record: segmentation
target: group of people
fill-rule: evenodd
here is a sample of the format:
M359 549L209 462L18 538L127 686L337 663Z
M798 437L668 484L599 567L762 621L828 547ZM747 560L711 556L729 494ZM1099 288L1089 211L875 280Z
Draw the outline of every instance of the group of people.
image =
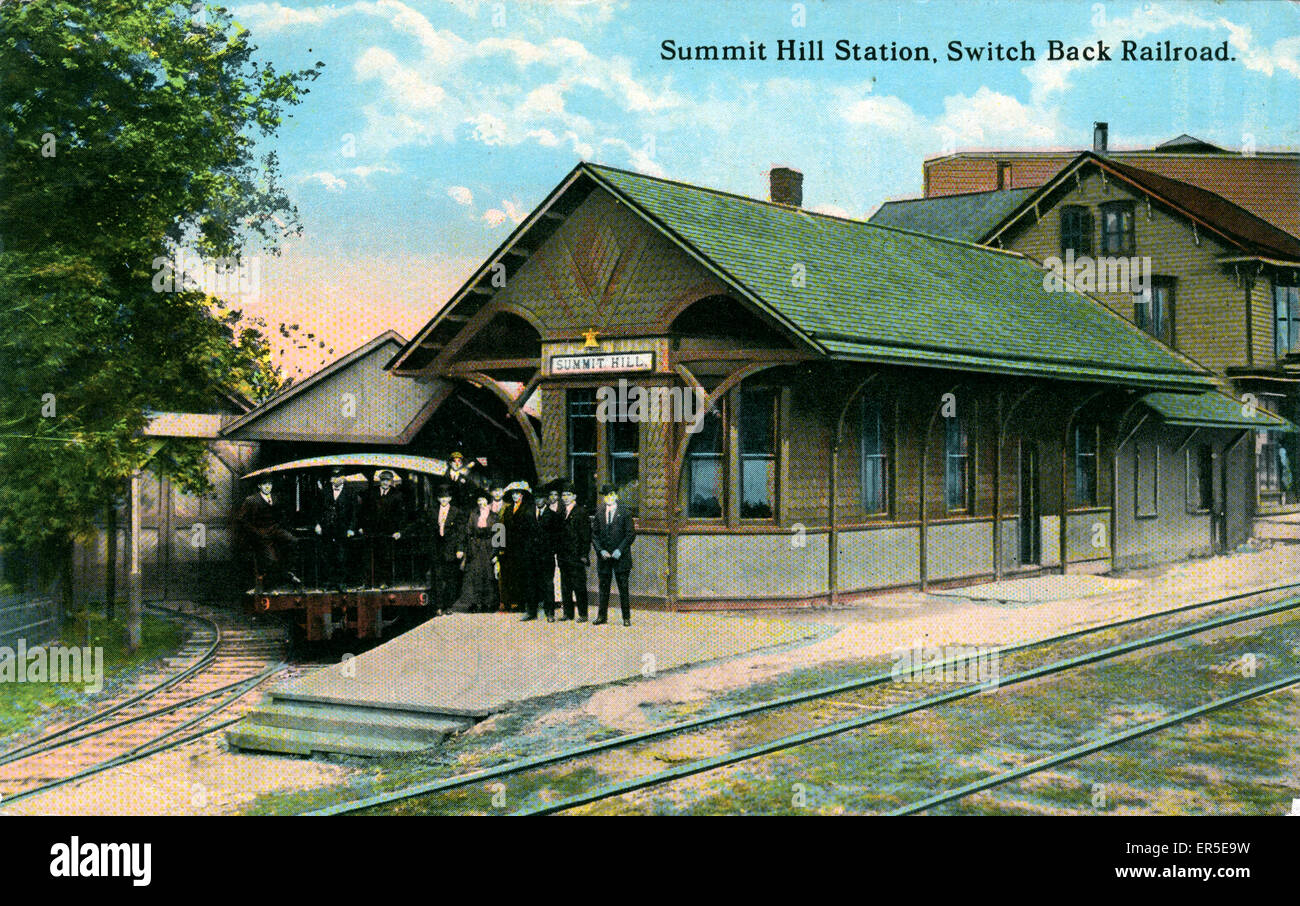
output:
M589 620L587 576L593 550L596 556L599 596L594 625L606 624L611 587L617 584L623 625L630 625L629 579L635 530L632 516L620 503L616 486L604 485L594 515L579 504L572 484L565 479L548 482L535 497L527 481L479 483L460 452L452 453L446 477L435 491L435 502L423 514L410 512L410 503L389 470L378 471L370 494L363 496L348 480L344 469L335 467L307 514L317 543L318 585L341 590L354 584L356 539L368 540L373 574L369 582L383 587L397 583L399 555L427 545L428 574L426 578L434 613L517 611L527 620ZM303 581L290 569L285 556L297 539L285 528L270 476L263 476L256 491L240 504L233 519L237 542L252 562L255 591L286 581L301 588ZM558 568L562 606L555 607L555 578Z
M589 616L587 577L593 549L597 557L599 598L593 625L606 624L611 586L617 583L623 625L630 625L629 579L635 530L632 516L619 504L617 488L606 484L601 490L601 505L593 516L578 501L571 482L559 479L544 485L536 496L526 481L473 490L471 506L457 501L454 487L445 483L436 491L437 503L428 516L431 551L430 588L437 613L519 611L524 622L538 619L586 622ZM559 573L561 607L555 605L555 573Z
M314 535L318 541L317 578L319 586L340 589L357 583L357 568L351 561L349 539L368 539L373 547L374 583L383 586L394 584L397 567L397 544L412 527L406 498L395 486L395 474L387 469L377 473L375 490L365 497L347 481L344 469L332 468L328 486L310 503L304 515L313 525ZM299 588L304 582L290 567L288 554L301 540L284 526L289 521L283 501L276 495L270 475L261 477L257 491L245 498L234 513L233 526L236 544L250 561L257 591L287 582Z

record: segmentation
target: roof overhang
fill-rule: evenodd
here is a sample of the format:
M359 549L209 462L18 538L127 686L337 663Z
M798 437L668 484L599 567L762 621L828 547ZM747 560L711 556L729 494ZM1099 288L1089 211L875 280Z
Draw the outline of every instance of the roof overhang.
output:
M1216 390L1200 394L1192 394L1157 392L1144 395L1141 402L1158 415L1164 423L1176 426L1210 428L1233 430L1257 430L1296 433L1297 427L1289 421L1254 404L1243 403Z

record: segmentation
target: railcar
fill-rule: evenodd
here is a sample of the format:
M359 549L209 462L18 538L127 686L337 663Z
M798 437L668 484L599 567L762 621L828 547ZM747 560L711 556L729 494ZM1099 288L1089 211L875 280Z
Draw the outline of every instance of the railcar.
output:
M437 486L448 474L448 462L436 458L391 454L351 454L307 458L255 470L242 478L249 494L269 476L281 526L294 538L280 555L287 568L274 584L258 586L257 581L244 595L245 610L255 615L277 617L287 621L294 642L317 642L339 638L376 639L413 626L430 615L429 561L426 529ZM333 541L316 532L320 503L330 491L330 475L339 468L359 499L360 511L354 536L342 538L344 561L340 570ZM407 517L399 539L375 536L373 517L380 472L394 473L392 492L403 495ZM258 568L246 561L255 575Z

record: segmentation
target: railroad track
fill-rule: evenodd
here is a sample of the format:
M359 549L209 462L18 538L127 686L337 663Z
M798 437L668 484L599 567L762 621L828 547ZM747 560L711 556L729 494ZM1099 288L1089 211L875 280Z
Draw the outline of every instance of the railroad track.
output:
M858 716L821 725L713 757L699 759L557 800L516 810L514 815L553 814L775 754L800 746L985 693L988 683L969 683L924 697L907 696L892 671L856 679L637 733L626 734L558 752L514 761L466 774L417 785L314 811L308 815L327 816L383 811L390 806L418 805L422 811L432 811L440 797L476 784L485 784L545 769L577 765L592 756L791 708L845 704L843 696L869 689L883 693ZM1300 597L1292 596L1190 622L1061 659L1048 661L998 678L998 690L1066 674L1074 670L1263 618L1300 610ZM1000 657L1030 654L1112 631L1168 621L1231 604L1297 591L1300 583L1289 583L1199 602L1089 628L993 649ZM1048 759L1036 768L1040 771L1100 749L1095 747L1117 744L1300 682L1299 674L1137 728ZM899 810L899 814L915 813L987 788L974 784ZM994 786L1034 772L1032 764L981 782ZM976 654L947 658L938 666L953 667L972 661Z
M89 715L71 721L0 754L0 788L5 806L172 748L224 728L241 718L249 694L285 669L282 640L253 624L237 612L192 605L182 609L150 605L153 610L194 625L194 631L178 653L164 660L160 670L142 677L135 687Z

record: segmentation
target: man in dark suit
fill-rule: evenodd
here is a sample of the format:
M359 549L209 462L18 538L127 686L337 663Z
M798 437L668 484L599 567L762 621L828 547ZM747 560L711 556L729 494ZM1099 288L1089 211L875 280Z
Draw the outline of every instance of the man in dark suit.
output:
M406 502L403 493L394 486L394 475L389 469L378 472L379 487L373 493L369 531L374 547L374 580L382 589L396 583L399 571L397 544L401 539L408 522Z
M428 528L430 561L429 581L433 606L436 614L448 613L460 594L462 567L465 555L465 525L466 517L463 510L454 504L452 488L444 484L437 489L437 505L430 511Z
M559 480L553 480L540 487L537 502L538 539L539 559L537 570L537 596L543 607L554 611L555 594L556 560L556 521L559 516Z
M329 485L323 490L316 507L314 530L321 542L320 565L324 585L342 591L348 577L348 556L347 539L354 537L358 528L359 512L359 502L356 490L348 485L342 468L335 467L331 470Z
M473 502L474 498L481 489L479 480L470 472L480 463L474 462L466 463L463 453L454 450L449 456L448 469L446 479L452 492L453 502L463 510L468 509Z
M429 540L429 597L435 614L447 614L460 595L460 568L465 559L465 511L455 504L450 485L438 485L437 502L429 513L429 523L425 530Z
M259 593L267 586L274 587L284 578L301 587L301 579L285 566L284 560L289 548L297 539L283 527L280 502L273 496L273 481L265 476L258 484L258 491L247 496L236 510L234 520L236 543L245 553L251 563L254 580L254 590Z
M603 500L592 520L592 544L597 553L597 561L599 588L598 613L593 625L606 624L611 580L617 581L623 625L630 626L629 576L632 566L630 549L635 538L634 522L630 514L618 504L617 487L607 483L601 490Z
M585 622L588 617L587 571L591 552L591 523L585 508L578 504L572 484L562 480L559 484L560 496L556 514L551 524L553 543L561 575L562 620L574 619L576 606L577 622Z

